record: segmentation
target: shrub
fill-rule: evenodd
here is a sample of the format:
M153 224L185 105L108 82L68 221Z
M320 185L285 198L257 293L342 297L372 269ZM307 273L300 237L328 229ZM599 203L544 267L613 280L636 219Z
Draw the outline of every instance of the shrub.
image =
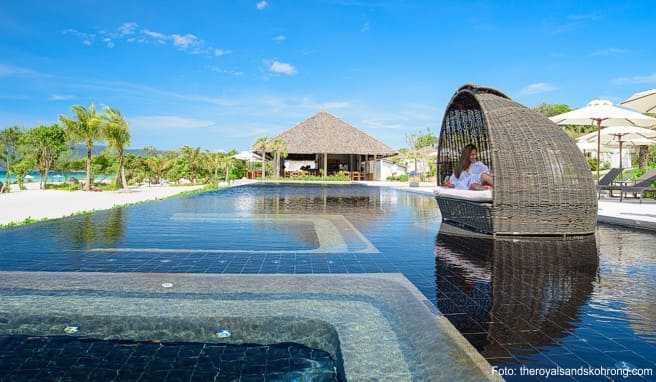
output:
M591 158L587 160L591 171L596 171L597 169L597 163L598 163L596 158ZM602 161L599 170L605 170L610 168L610 163L606 161Z
M285 180L286 179L304 181L350 181L350 176L345 173L341 172L335 175L325 176L327 177L312 175L301 175L288 178L270 178L273 179Z
M406 182L409 180L409 176L406 174L402 174L404 175L395 176L391 176L387 177L387 180L390 181L397 181Z

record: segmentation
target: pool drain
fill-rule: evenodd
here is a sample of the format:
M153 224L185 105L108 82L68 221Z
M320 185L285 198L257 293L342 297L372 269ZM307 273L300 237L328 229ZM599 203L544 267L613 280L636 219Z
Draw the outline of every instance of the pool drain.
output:
M217 331L216 335L220 338L227 338L231 336L231 335L230 331L224 329L220 329L222 330Z

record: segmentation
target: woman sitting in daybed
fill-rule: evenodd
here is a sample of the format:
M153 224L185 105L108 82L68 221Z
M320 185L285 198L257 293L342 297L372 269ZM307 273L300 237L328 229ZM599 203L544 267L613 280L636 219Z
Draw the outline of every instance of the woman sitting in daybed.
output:
M476 146L469 144L463 150L459 162L450 178L444 182L444 186L450 188L469 190L487 190L493 188L493 180L489 168L483 163L478 160L478 152Z

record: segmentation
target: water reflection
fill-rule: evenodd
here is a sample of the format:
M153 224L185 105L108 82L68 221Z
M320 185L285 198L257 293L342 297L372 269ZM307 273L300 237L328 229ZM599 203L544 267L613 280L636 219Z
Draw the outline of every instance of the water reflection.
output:
M126 232L126 215L125 208L121 207L93 214L84 214L75 219L63 219L59 228L62 235L57 237L61 240L62 244L77 250L83 250L98 246L115 246L120 243Z
M457 231L447 225L443 225L437 239L436 252L436 271L437 307L486 358L490 359L533 354L567 336L578 323L581 309L591 296L597 276L599 261L595 236L565 240L559 239L500 239L494 240L468 236Z
M620 228L603 226L599 230L598 235L600 243L600 250L603 254L601 266L602 276L595 290L593 307L596 315L600 316L607 324L609 330L613 330L624 321L628 321L635 334L656 345L656 294L652 293L656 288L656 248L653 234L639 231ZM622 315L616 314L621 311ZM656 351L655 346L652 351Z

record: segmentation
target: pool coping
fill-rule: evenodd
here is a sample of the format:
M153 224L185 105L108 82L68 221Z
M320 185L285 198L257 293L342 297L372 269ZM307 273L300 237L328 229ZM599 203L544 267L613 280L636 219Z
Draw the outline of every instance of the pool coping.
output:
M241 312L241 317L261 317L262 314L280 316L272 307L276 307L289 314L310 319L322 319L336 329L339 338L346 376L350 380L360 380L374 375L379 380L411 380L418 376L434 380L502 380L482 356L412 283L400 273L353 274L262 274L254 275L224 274L158 274L79 272L1 272L0 311L38 314L44 305L53 313L84 313L119 315L138 314L159 317L163 314L173 317L189 315L190 311L166 311L173 305L164 303L173 301L179 306L193 307L195 318L216 311L217 300L223 312ZM220 294L244 293L244 300L197 299L201 292ZM188 301L170 299L170 292L186 294L194 298ZM125 294L149 294L140 305L139 299L121 298ZM173 288L162 288L165 282L172 282ZM261 300L253 299L258 293L263 295ZM118 296L104 298L103 293L109 296L115 292ZM117 299L129 304L115 304ZM16 291L25 292L15 296ZM93 291L87 296L81 294Z

